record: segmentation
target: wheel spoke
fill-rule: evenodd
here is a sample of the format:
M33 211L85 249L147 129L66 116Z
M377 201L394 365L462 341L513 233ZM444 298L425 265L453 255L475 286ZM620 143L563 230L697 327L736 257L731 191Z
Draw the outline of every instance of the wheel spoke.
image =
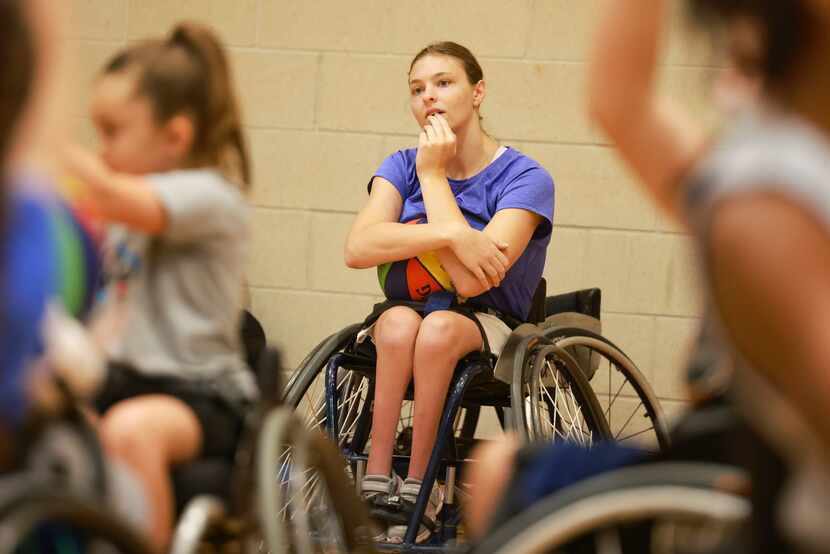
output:
M622 428L620 429L618 434L622 433L636 414L639 407L644 405L643 404L641 400L638 405L632 412L629 416Z
M614 403L622 390L628 382L627 379L624 378L623 382L620 385L620 386L612 398L610 398L608 406L608 410L610 411L611 407ZM609 376L610 376L610 369L609 371ZM610 391L610 386L609 388L609 393ZM609 377L609 381L610 381L610 377Z
M625 441L640 435L654 430L653 426L647 428L637 432L633 433L622 438L617 439L619 443L620 442Z
M575 439L581 444L585 444L584 437L582 432L585 424L584 415L574 395L572 390L569 390L569 395L573 403L576 416L576 420L573 429L579 429L579 436Z
M653 442L663 448L668 440L662 420L662 411L658 400L642 373L626 355L609 341L600 336L589 332L574 329L565 332L554 340L555 344L569 352L578 352L580 360L587 359L589 364L597 368L591 383L596 384L595 391L599 401L599 412L597 416L602 415L611 433L611 438L621 438L628 439L635 433L640 436L640 424L634 424L635 416L644 415L649 421L645 424L651 426L647 431L652 435L645 440ZM583 405L582 416L591 424L590 414ZM639 402L634 412L627 411ZM581 398L576 390L577 399ZM606 371L606 375L598 374Z
M563 385L566 375L561 372L556 365L547 359L536 381L536 386L539 391L539 398L530 395L537 406L543 404L547 405L548 418L538 417L536 423L550 428L550 436L559 437L563 440L575 442L579 444L592 444L592 433L586 430L586 420L580 403L574 393L573 387L569 384ZM551 383L553 394L545 382L546 380Z

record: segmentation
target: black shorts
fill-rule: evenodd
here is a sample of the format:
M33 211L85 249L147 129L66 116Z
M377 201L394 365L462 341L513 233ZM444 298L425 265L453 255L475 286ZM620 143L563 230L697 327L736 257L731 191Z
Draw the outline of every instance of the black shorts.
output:
M98 412L103 414L112 406L124 400L144 395L159 394L175 397L185 403L195 414L201 427L203 440L201 452L198 457L221 457L232 460L235 454L237 444L243 427L244 415L244 408L233 404L216 393L214 389L200 383L170 376L144 375L126 364L110 363L108 368L106 381L95 398L94 405Z

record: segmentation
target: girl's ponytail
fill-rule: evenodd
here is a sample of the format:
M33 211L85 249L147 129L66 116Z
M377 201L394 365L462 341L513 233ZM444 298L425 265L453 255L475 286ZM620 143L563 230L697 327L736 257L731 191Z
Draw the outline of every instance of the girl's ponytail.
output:
M205 89L204 105L197 107L201 117L201 135L196 142L198 149L233 179L247 185L250 181L250 169L247 148L242 131L240 111L226 54L216 34L207 27L195 23L185 22L175 27L167 42L172 46L184 47L203 67L203 79L200 85Z
M195 130L189 165L196 167L216 167L229 179L245 190L250 185L251 173L247 147L242 130L240 111L226 53L214 31L204 25L187 22L177 25L166 40L151 40L136 44L117 54L104 69L104 74L135 70L137 74L137 92L151 100L158 122L164 122L177 115L184 114L192 118Z

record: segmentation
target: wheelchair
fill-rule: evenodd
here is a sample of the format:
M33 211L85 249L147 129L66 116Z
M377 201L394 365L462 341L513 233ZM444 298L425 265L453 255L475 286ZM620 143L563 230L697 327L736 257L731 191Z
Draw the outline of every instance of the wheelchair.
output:
M444 552L458 542L459 496L466 494L462 484L457 483L458 468L469 460L482 407L493 407L503 430L512 430L527 440L566 440L587 445L599 440L631 441L656 451L668 445L668 435L659 402L635 364L611 342L601 336L599 288L547 297L543 279L535 293L528 322L507 322L513 330L497 361L475 352L460 361L451 381L435 444L413 513L409 516L407 533L401 545L382 544L383 549ZM363 324L358 322L324 339L310 352L290 378L284 397L285 405L295 408L306 427L324 429L348 462L349 475L358 488L365 471L370 434L375 364L373 346L354 341ZM446 488L446 496L437 527L427 545L414 544L432 487L439 480ZM412 389L410 385L401 414L393 463L396 472L405 474L411 433ZM289 468L295 464L295 455L286 449L278 467Z
M743 493L747 477L743 471L733 466L699 462L656 462L611 471L572 485L540 501L492 532L474 550L477 554L538 553L609 554L712 554L738 551L740 533L751 512L750 503Z
M672 427L670 447L630 466L601 473L570 485L541 499L527 509L498 522L472 551L478 554L548 552L582 554L720 554L755 551L762 544L765 552L784 552L774 527L775 513L771 492L777 491L779 476L770 471L770 461L756 460L774 455L726 396L721 396L697 405Z
M260 402L249 411L234 460L202 458L179 467L173 472L173 483L179 517L171 545L171 554L190 554L196 552L294 553L301 554L319 552L318 545L325 545L325 552L373 553L374 549L369 533L368 512L347 484L344 466L336 448L319 432L308 430L298 422L292 410L281 406L280 356L276 350L266 347L261 327L254 335L257 348L248 348L249 360L258 360L255 368L261 395ZM278 461L288 449L294 457L294 465L277 472ZM285 505L301 507L287 513ZM249 317L247 325L259 325Z
M487 536L471 551L486 554L516 552L548 552L590 554L620 553L717 554L748 552L770 553L813 551L794 544L800 537L789 535L782 526L781 504L792 469L780 449L747 413L739 407L736 397L751 394L754 398L752 380L738 384L705 354L702 348L703 354L693 359L688 369L687 384L695 401L691 409L672 425L670 447L623 469L611 470L560 489L517 514L501 513ZM736 385L744 390L736 396Z
M93 499L55 491L53 487L45 486L40 476L22 474L8 476L0 481L0 542L0 553L6 554L51 553L116 552L126 554L151 554L153 550L143 537L130 526L104 509ZM15 483L4 483L8 479Z
M198 459L173 473L178 505L183 505L171 545L171 554L189 554L206 551L282 554L286 553L309 554L318 552L372 554L375 550L371 537L368 512L347 482L345 464L337 449L320 431L308 429L298 420L292 409L282 406L276 394L269 394L250 415L233 464L225 460ZM279 392L279 358L275 351L269 349L265 353L259 374L276 378L263 391ZM293 460L290 465L280 464L288 451Z
M78 407L67 387L59 383L64 398L59 412L33 414L14 438L14 455L12 464L0 477L0 554L111 552L130 554L151 554L154 550L139 530L136 522L127 521L107 507L114 499L114 491L110 490L115 469L106 463L95 433Z
M176 467L171 474L178 518L169 550L175 554L202 552L310 553L308 534L337 538L326 552L374 552L370 537L359 534L368 528L368 514L346 482L344 468L335 447L319 433L310 433L294 421L293 410L279 407L281 359L277 351L267 347L261 328L253 330L255 348L247 340L249 360L257 359L257 381L262 393L261 402L251 407L234 460L204 457ZM16 446L12 468L0 476L0 554L115 552L127 554L150 554L156 551L138 528L139 522L131 523L113 513L113 505L121 503L114 493L123 491L110 488L115 469L105 458L96 434L67 386L58 386L65 396L61 413L32 418L12 443ZM313 479L331 500L325 509L345 516L325 520L338 522L337 527L320 528L310 507L286 520L291 526L282 525L277 511L271 509L288 490L274 471L277 454L287 444L297 456L296 474ZM246 318L242 333L259 324L251 317ZM138 483L132 483L139 498L143 491ZM277 514L277 518L262 515Z

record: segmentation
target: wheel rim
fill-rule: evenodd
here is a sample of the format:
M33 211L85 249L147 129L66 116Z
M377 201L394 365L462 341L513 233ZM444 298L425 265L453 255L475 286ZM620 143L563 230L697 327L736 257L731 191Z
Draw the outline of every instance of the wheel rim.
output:
M749 507L745 500L723 492L685 487L656 485L635 490L610 491L599 498L588 498L578 501L550 518L540 520L524 534L505 544L498 552L545 552L560 549L568 545L590 546L595 554L615 554L632 551L648 554L668 554L706 552L734 534L748 515ZM636 541L637 549L631 550L632 540ZM638 534L632 537L632 527Z
M615 347L600 339L588 336L572 336L555 339L556 344L572 352L578 352L582 360L589 359L596 367L591 380L591 384L610 429L612 439L622 444L655 452L668 445L668 436L662 411L658 400L639 370L630 359Z
M328 490L320 473L316 468L315 453L308 450L306 431L297 425L296 419L290 417L275 438L275 448L271 453L276 459L276 472L269 483L260 483L260 487L274 486L272 497L276 499L274 505L268 507L276 523L284 528L281 551L300 554L347 552L346 542ZM259 494L268 494L263 490Z
M525 409L528 416L528 429L531 440L558 441L566 441L586 446L592 445L595 438L595 430L585 412L586 400L570 375L562 360L548 346L538 352L526 383Z

